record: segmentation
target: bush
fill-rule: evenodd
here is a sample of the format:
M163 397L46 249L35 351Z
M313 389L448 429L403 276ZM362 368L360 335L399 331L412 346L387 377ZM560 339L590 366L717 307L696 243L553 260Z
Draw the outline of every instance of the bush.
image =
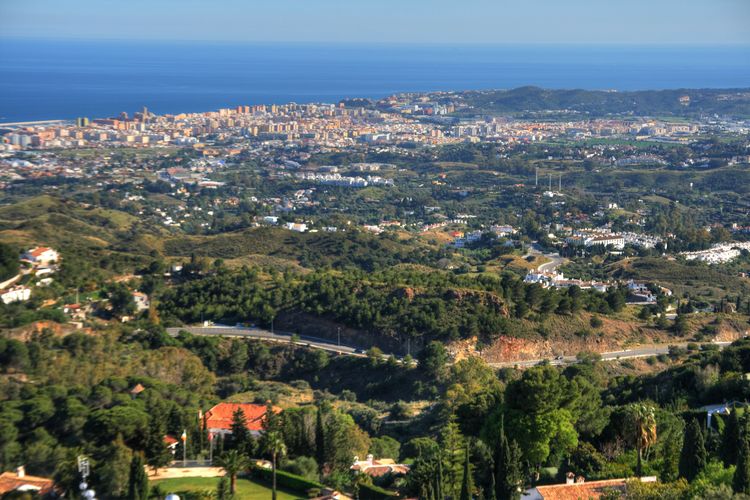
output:
M306 479L312 481L316 481L318 477L318 464L314 458L305 456L301 456L289 461L283 467L284 471Z
M359 498L363 500L376 500L394 498L398 498L398 493L386 490L386 489L373 485L365 484L360 484L359 489Z
M278 485L299 492L306 492L313 489L321 490L325 487L316 481L313 481L289 472L277 470L276 475ZM272 483L272 470L255 466L251 468L251 475L255 478L268 483Z

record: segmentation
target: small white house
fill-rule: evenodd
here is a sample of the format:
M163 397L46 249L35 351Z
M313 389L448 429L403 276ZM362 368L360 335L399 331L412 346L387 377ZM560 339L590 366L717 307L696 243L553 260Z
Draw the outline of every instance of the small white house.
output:
M303 223L294 223L290 222L285 224L286 229L302 233L307 231L308 229L307 224Z
M51 248L47 247L36 247L29 250L22 255L22 259L26 260L35 264L50 264L59 260L59 256L58 252Z

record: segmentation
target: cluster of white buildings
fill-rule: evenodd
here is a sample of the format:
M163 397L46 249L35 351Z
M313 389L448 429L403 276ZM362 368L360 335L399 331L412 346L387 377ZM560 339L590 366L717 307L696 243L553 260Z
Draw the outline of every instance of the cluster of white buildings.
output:
M637 247L649 249L655 247L658 243L663 242L662 238L641 233L628 232L618 233L613 233L608 229L595 229L591 230L582 230L574 232L575 233L564 240L569 245L590 247L597 245L606 247L611 245L614 249L621 250L628 244Z
M742 250L746 250L750 251L750 242L733 242L731 243L717 244L706 250L679 253L687 260L696 260L711 264L716 264L728 262L740 256Z
M31 296L31 287L24 285L15 285L24 275L32 275L40 279L35 283L39 286L45 286L51 283L52 279L49 275L54 273L57 269L56 265L60 259L60 255L56 250L46 247L35 247L27 251L22 254L20 260L31 267L26 270L0 284L0 300L5 304L27 301Z
M349 187L365 187L373 185L386 186L394 186L394 180L385 178L378 176L356 177L344 176L338 173L311 173L299 173L298 176L300 179L313 181L319 184Z
M600 292L606 292L610 284L604 282L590 281L575 279L566 279L562 273L552 272L534 271L527 274L524 280L527 283L534 283L539 284L544 288L552 287L557 288L568 288L573 286L577 286L582 289L593 289Z

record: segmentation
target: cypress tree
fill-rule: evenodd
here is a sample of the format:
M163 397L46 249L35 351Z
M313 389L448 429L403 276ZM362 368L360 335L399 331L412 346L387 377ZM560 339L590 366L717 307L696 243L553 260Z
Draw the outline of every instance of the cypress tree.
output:
M692 418L686 428L679 465L679 476L691 482L699 473L705 469L707 462L707 455L704 438L698 419Z
M325 437L325 428L323 414L323 410L322 405L318 407L316 417L315 440L316 447L315 456L319 467L322 472L326 460Z
M128 498L131 500L148 500L149 484L144 468L144 461L141 453L134 453L130 466L129 481Z
M736 465L737 461L741 438L740 431L740 424L737 410L734 407L729 415L722 435L721 449L721 458L726 468L732 465Z
M443 468L442 457L439 451L438 453L437 460L437 471L436 480L435 495L438 500L443 500L444 496L443 489L444 481Z
M487 492L487 500L497 500L496 491L496 486L495 475L494 471L491 471L490 476L490 483Z
M748 417L745 415L738 452L736 469L733 479L733 488L736 493L741 493L750 494L750 436L748 432Z
M463 473L463 477L460 495L460 500L472 500L473 483L471 471L470 457L468 444L465 451L465 456Z
M520 464L521 456L520 449L515 441L509 444L504 431L504 418L501 418L500 429L498 441L494 456L495 464L495 480L494 478L495 490L494 495L497 500L516 500L521 497L518 488L522 481Z

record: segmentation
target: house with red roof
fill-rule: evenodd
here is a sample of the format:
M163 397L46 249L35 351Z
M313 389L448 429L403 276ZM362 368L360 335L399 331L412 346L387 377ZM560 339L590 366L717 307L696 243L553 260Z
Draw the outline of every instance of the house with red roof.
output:
M22 259L30 262L34 264L48 264L59 261L59 256L58 252L51 248L47 247L36 247L29 250L22 255Z
M408 474L410 470L410 466L406 464L398 464L392 459L388 458L374 459L372 454L366 456L366 460L360 460L356 456L353 464L349 469L356 473L362 473L374 478L384 476L388 474L400 475L404 475Z
M267 409L267 405L244 403L231 403L223 402L216 405L205 413L204 418L204 425L210 434L226 436L231 434L231 427L234 413L239 409L243 411L247 424L247 428L253 436L257 436L261 434L263 429L263 420ZM282 408L272 407L275 413L280 413Z
M21 491L37 493L41 496L51 493L54 488L54 480L49 478L40 477L27 475L23 466L16 468L16 472L3 472L0 476L0 496L13 491Z
M541 485L534 488L522 494L521 500L595 500L608 495L625 493L628 479L627 478L592 481L586 481L584 477L574 475L569 473L565 484ZM656 482L656 477L650 477L635 479L644 482Z

